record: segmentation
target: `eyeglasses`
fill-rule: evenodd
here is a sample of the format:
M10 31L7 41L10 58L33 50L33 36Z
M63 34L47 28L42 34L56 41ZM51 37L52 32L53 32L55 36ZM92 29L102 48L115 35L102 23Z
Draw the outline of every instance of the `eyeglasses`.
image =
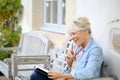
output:
M79 32L85 32L87 30L79 30L75 32L72 32L71 31L70 36L75 35Z

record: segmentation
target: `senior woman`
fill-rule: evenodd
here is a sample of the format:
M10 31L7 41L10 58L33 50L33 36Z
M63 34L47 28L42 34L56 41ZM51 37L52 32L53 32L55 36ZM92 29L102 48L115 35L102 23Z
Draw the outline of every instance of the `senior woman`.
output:
M68 26L67 29L66 29L71 38L71 39L73 42L71 46L70 52L69 50L66 56L66 59L67 65L63 72L64 73L56 72L52 71L48 72L48 76L42 76L44 75L37 73L35 70L31 76L31 80L47 80L63 78L67 80L72 79L78 79L83 80L91 78L95 78L100 76L100 71L101 65L103 61L103 53L101 48L94 40L91 36L91 31L90 24L89 20L85 17L78 17L80 18L76 18L71 25L72 26ZM77 47L78 48L74 48L73 45L76 45Z

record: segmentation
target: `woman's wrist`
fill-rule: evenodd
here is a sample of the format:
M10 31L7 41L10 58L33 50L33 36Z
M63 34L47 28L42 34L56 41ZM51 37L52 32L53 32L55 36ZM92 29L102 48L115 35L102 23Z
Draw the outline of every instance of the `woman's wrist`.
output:
M61 76L63 77L60 77L66 79L64 80L73 79L72 75L68 73L66 74L62 74Z

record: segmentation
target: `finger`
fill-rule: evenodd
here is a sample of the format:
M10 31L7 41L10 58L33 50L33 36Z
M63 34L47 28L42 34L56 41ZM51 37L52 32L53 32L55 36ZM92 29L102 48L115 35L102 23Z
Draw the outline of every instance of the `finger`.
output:
M48 78L53 79L55 78L51 76L47 76L49 77Z
M66 58L71 59L72 59L72 54L70 54L72 53L68 54L67 53Z
M73 52L74 52L73 48L73 44L72 42L70 51Z
M66 62L68 62L69 64L69 62L73 61L73 58L72 58L68 56L66 58Z
M70 51L69 55L72 59L73 58L74 52L72 51Z
M55 79L54 74L55 73L49 73L48 76L48 78L53 79Z
M67 56L71 56L71 52L69 51L68 50Z

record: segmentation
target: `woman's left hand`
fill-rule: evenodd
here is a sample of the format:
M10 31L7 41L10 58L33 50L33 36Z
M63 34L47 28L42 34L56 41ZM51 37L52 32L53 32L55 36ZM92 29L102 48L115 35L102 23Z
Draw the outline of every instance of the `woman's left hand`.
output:
M56 79L61 78L62 74L63 73L57 72L50 71L49 73L48 71L48 77L51 79Z

